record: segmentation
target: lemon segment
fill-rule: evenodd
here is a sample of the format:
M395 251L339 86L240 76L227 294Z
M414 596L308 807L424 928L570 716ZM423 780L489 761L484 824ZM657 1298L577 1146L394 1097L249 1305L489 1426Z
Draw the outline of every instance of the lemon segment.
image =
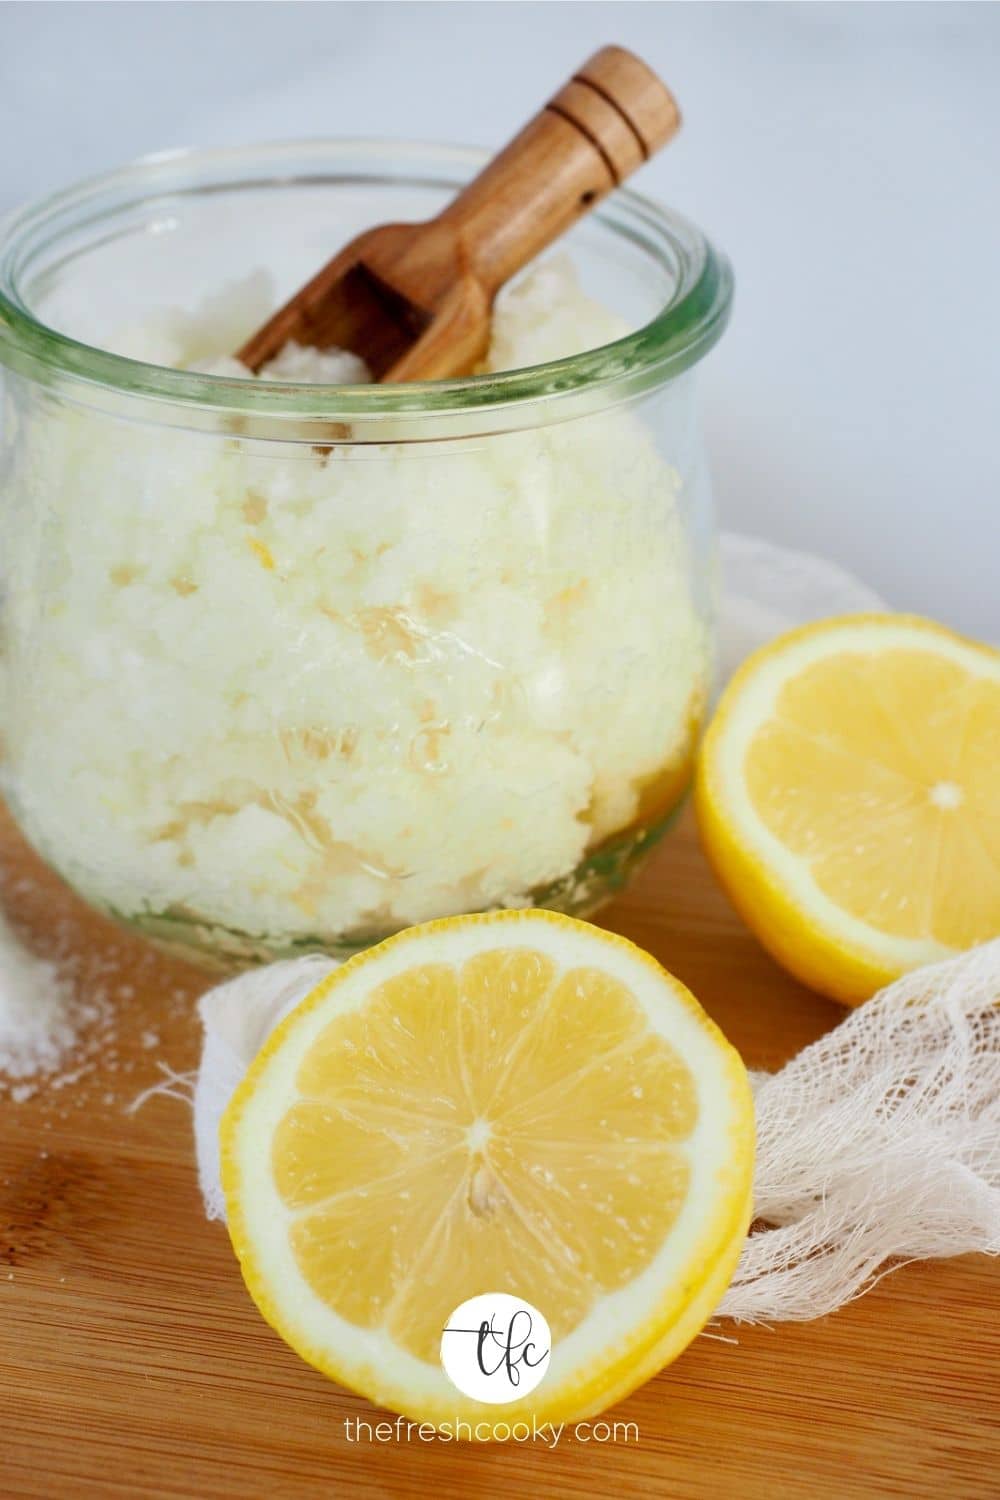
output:
M230 1231L250 1293L268 1320L303 1357L346 1385L414 1419L440 1422L492 1409L453 1388L439 1363L440 1336L454 1307L481 1292L509 1292L542 1311L554 1338L550 1367L540 1388L502 1413L569 1422L601 1409L681 1352L710 1315L736 1264L749 1219L753 1147L752 1102L743 1063L682 985L626 940L553 912L520 911L447 919L411 929L352 960L322 983L272 1035L228 1107L221 1130L222 1172Z
M925 620L877 614L828 620L789 633L749 658L725 690L699 756L695 802L705 848L735 904L762 942L793 974L832 997L855 1004L914 966L946 957L1000 934L1000 654Z

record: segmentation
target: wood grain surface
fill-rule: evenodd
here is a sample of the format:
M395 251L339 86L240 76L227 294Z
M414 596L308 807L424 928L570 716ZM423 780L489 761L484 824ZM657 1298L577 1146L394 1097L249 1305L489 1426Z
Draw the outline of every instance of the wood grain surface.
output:
M263 1323L246 1295L223 1226L205 1222L196 1185L188 1107L159 1096L131 1115L127 1106L158 1075L158 1060L182 1072L196 1063L200 1036L192 1002L209 981L95 918L38 863L0 814L0 868L4 905L39 952L57 952L82 992L101 1000L102 1057L75 1082L18 1103L0 1099L0 1223L2 1230L0 1349L0 1498L122 1497L265 1500L407 1496L675 1497L679 1500L888 1496L972 1500L1000 1495L1000 1327L996 1265L977 1257L904 1267L859 1301L819 1322L743 1331L732 1341L702 1335L679 1361L609 1414L638 1425L638 1439L600 1445L565 1434L557 1449L516 1443L486 1448L443 1442L349 1441L344 1419L385 1417L300 1362ZM774 1067L838 1021L839 1010L783 977L740 924L714 886L687 820L604 920L651 950L694 990L753 1066Z

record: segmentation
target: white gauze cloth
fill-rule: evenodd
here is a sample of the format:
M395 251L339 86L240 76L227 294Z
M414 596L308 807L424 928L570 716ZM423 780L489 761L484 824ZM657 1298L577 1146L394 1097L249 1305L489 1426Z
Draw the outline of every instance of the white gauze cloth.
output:
M978 1251L1000 1254L1000 938L959 957L915 972L889 986L775 1074L753 1074L758 1136L754 1191L754 1216L767 1226L752 1233L717 1315L744 1321L807 1319L827 1313L866 1289L892 1263ZM252 971L211 990L199 1003L206 1037L194 1094L194 1121L200 1185L209 1219L225 1217L219 1177L218 1127L227 1102L268 1034L337 964L313 956Z
M718 1314L742 1321L800 1319L823 1315L862 1291L895 1262L975 1251L1000 1252L1000 939L953 960L910 974L880 993L774 1075L754 1074L758 1134L754 1216L765 1226L752 1233ZM226 1104L269 1032L337 965L330 958L308 957L253 970L209 991L199 1002L205 1040L194 1092L194 1126L200 1186L209 1219L225 1217L219 1175L218 1128ZM837 613L884 608L878 596L827 562L731 534L722 544L721 657L726 676L750 650L795 624Z

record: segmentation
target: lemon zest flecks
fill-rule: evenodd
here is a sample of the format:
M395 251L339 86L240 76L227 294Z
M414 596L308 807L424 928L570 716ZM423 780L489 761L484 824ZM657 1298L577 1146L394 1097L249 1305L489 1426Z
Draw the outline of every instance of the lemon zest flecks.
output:
M275 560L268 546L258 538L250 536L246 539L248 545L265 569L271 571L275 570Z

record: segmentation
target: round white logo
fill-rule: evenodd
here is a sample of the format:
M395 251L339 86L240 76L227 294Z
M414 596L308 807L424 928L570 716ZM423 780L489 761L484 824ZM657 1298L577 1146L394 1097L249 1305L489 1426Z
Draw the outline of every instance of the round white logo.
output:
M485 1403L508 1404L524 1398L540 1384L548 1368L552 1340L546 1318L527 1301L502 1292L478 1295L460 1304L451 1315L441 1337L441 1362L451 1381L464 1395Z

